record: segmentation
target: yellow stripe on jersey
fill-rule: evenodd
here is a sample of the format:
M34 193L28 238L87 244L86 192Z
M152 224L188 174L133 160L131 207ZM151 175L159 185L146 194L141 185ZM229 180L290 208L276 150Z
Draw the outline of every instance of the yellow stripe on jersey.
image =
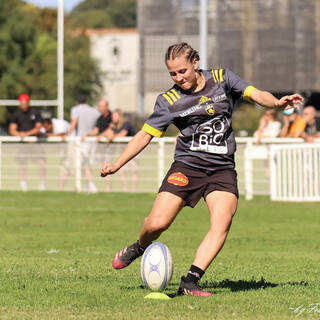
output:
M159 130L155 128L154 128L148 124L146 123L145 122L142 128L142 130L151 135L155 137L162 137L164 133L164 132Z
M215 76L218 82L219 80L219 76L217 68L215 71L214 69Z
M178 98L176 99L180 99L182 97L175 91L177 90L173 89L170 91Z
M177 99L174 94L168 91L167 93L171 98L175 103L177 100Z
M162 94L164 98L166 98L167 101L172 105L174 103L166 93Z
M221 69L219 70L220 82L223 82L224 80L222 75L223 73L223 69Z
M250 97L252 92L257 88L253 87L255 86L249 85L245 90L243 94L243 99L244 99L249 102L253 102Z
M212 70L212 74L214 82L216 83L217 81L214 74L214 70L212 68L211 72Z

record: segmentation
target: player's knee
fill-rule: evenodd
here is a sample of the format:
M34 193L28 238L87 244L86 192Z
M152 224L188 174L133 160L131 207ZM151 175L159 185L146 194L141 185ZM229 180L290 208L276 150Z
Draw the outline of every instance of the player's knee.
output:
M151 233L155 232L164 231L168 228L170 224L165 221L160 219L156 219L148 217L144 219L144 225L147 232Z

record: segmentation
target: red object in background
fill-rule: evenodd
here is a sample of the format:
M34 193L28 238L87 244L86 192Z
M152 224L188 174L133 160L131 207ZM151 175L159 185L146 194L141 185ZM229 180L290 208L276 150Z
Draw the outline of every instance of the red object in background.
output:
M30 98L28 94L22 93L21 95L20 93L18 100L21 101L25 101L29 102L30 100Z

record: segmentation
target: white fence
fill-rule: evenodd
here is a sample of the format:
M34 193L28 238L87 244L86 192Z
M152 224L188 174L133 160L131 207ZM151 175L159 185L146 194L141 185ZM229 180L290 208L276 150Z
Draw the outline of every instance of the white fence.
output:
M320 151L320 144L308 144L282 145L272 145L270 151L271 184L271 200L298 201L320 201L319 186L319 173Z
M117 138L110 146L103 142L97 143L95 138L87 138L85 142L81 142L79 138L71 137L66 141L62 141L61 138L49 138L45 140L38 140L34 137L27 137L22 140L18 137L0 137L0 190L21 190L21 179L26 180L28 190L65 190L81 192L86 191L91 191L86 182L91 173L92 180L98 191L108 191L120 192L124 191L143 192L156 192L163 178L173 159L175 138L154 138L151 143L137 158L126 165L122 170L106 179L100 178L99 173L101 164L105 161L114 161L121 152L130 138ZM245 195L246 199L252 199L253 195L269 195L271 186L270 179L269 155L273 145L282 144L286 145L300 143L301 148L308 144L303 144L301 139L265 139L261 145L255 145L253 138L237 138L236 166L237 168L240 194ZM89 155L83 159L82 154ZM22 176L25 169L25 178Z

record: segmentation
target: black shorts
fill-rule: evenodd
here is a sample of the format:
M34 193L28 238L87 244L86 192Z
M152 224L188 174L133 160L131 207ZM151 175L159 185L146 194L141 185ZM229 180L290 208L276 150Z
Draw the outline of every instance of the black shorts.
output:
M233 169L226 169L209 172L190 166L182 162L175 161L172 165L162 183L159 192L169 192L178 196L186 201L186 206L194 207L203 196L204 200L208 194L214 191L224 191L232 193L238 198L239 197L237 183L237 172Z

